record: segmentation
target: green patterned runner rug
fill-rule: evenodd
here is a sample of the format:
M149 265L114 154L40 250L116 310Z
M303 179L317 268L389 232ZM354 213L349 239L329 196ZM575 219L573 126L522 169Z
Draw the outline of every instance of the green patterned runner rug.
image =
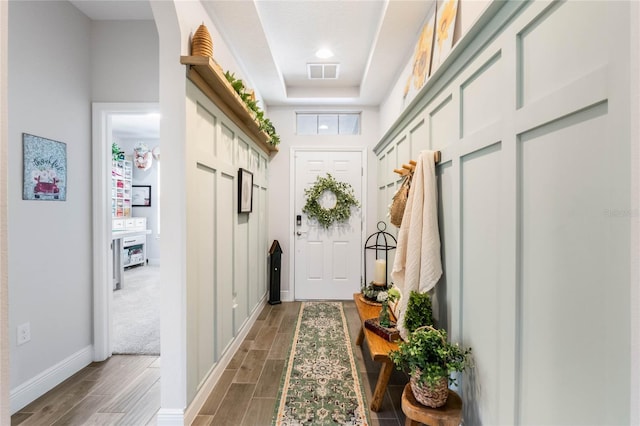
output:
M292 345L280 390L280 395L274 425L368 425L366 404L356 366L346 320L341 302L304 302L301 308Z

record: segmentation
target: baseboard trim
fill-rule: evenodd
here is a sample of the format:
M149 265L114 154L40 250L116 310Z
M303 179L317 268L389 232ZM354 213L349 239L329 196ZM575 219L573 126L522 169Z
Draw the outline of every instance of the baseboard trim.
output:
M159 426L183 426L191 423L186 423L185 420L184 410L176 409L163 409L161 408L158 412L156 419L157 420L156 425Z
M283 301L290 302L294 301L292 295L293 297L293 293L288 290L284 291L281 291L281 300Z
M262 310L266 304L267 299L265 295L255 309L250 317L239 332L232 343L228 348L215 367L213 367L208 377L204 382L191 403L185 411L184 418L184 424L191 425L198 413L204 405L208 397L211 393L218 382L227 366L246 337L251 328L255 323ZM157 425L162 425L159 421ZM160 415L158 415L158 420L160 419ZM168 422L166 425L169 426Z
M11 416L62 382L88 365L93 361L93 346L89 345L39 374L10 391L10 410Z

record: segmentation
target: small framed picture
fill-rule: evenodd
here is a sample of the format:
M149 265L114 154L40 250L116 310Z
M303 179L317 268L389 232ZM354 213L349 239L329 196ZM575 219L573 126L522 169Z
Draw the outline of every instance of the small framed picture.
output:
M29 134L23 132L23 200L56 201L66 201L67 179L67 155L65 143Z
M250 171L240 168L238 174L238 213L249 213L252 211L253 187L253 175Z
M132 207L151 207L151 185L132 185Z

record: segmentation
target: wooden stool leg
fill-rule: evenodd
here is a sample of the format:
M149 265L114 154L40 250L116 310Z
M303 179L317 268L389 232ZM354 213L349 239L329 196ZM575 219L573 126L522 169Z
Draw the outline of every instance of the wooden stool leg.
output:
M361 346L362 343L364 338L364 330L362 326L361 327L356 341L356 345L359 346Z
M371 410L375 412L379 411L382 404L384 398L384 394L391 375L393 371L393 363L390 361L382 363L382 367L380 371L374 393L372 397L371 406Z
M405 422L405 426L419 426L420 424L420 423L411 419L407 417Z

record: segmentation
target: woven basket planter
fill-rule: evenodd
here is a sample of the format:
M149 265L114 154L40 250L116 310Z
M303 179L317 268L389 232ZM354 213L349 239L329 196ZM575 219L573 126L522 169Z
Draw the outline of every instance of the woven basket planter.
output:
M393 197L389 212L390 218L390 223L400 228L408 197L412 175L407 175L404 180L400 187Z
M418 380L412 375L410 381L411 388L416 400L427 407L436 408L440 407L446 404L448 393L448 377L443 377L432 387L430 387L426 384L422 385L418 384Z

